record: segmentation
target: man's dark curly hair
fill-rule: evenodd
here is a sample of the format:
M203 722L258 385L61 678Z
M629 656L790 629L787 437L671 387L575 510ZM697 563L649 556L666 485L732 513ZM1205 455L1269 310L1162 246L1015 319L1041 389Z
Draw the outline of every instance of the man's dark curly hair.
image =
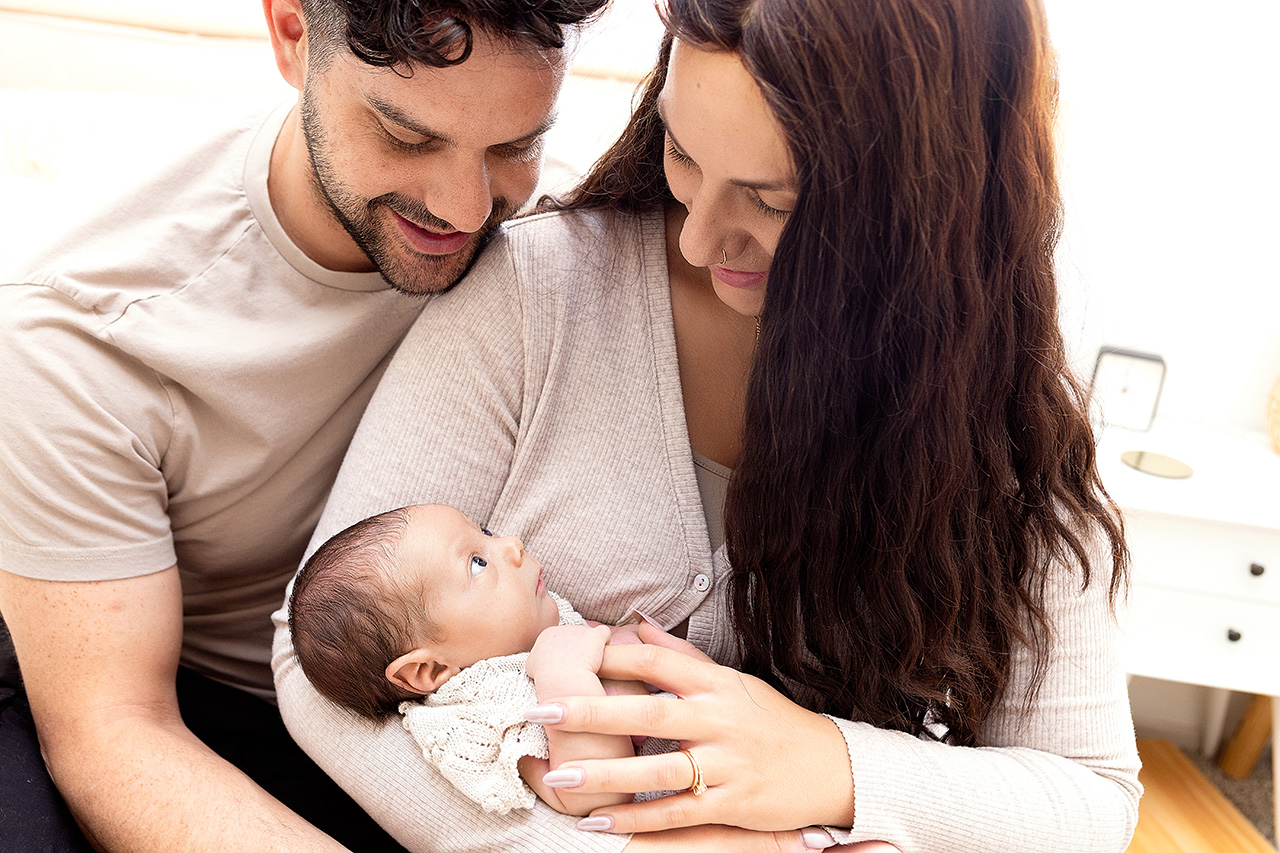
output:
M396 0L304 0L303 8L311 44L313 62L323 68L342 46L366 64L409 72L418 64L438 68L461 64L471 55L476 27L488 35L516 46L544 50L564 48L566 29L588 22L602 11L609 0Z

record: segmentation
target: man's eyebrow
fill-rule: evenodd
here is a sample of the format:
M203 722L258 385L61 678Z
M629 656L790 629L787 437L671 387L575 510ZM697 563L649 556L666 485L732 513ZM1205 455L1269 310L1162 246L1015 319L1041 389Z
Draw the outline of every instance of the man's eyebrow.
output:
M374 95L367 95L366 100L370 107L381 116L402 128L421 136L439 140L447 143L452 141L447 136L421 124L402 110L397 106Z
M447 144L455 144L450 137L427 126L422 124L395 105L373 95L367 95L366 100L370 107L389 121L406 130L425 138L438 140ZM552 110L533 131L519 138L502 143L497 146L518 146L532 141L544 135L551 127L557 119L557 113Z
M558 113L554 110L547 114L535 129L522 137L500 144L508 146L518 146L530 143L545 135L555 123L558 117Z
M727 182L732 185L756 191L788 193L793 193L797 191L793 182L780 181L754 181L730 178ZM685 156L692 160L674 135L666 119L663 102L659 99L658 106L658 112L666 133L670 138L673 145Z

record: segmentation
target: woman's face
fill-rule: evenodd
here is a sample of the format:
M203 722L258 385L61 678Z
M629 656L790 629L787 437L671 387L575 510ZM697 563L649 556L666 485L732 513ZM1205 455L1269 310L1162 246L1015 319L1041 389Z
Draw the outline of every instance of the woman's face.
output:
M728 306L745 315L758 316L763 307L768 272L782 229L796 201L796 178L784 137L757 84L735 54L705 50L675 39L665 85L659 97L659 110L666 127L664 170L672 192L688 211L680 236L680 251L693 266L709 267L716 294Z

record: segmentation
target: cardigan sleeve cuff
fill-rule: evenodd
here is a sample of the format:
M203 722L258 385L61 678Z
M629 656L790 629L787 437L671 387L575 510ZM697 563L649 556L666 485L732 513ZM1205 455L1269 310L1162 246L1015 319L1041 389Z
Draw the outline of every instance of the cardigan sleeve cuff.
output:
M894 815L913 814L919 806L919 802L905 802L901 787L881 784L884 773L876 771L899 764L908 752L899 741L914 740L909 734L877 729L869 724L853 722L824 714L836 725L846 744L854 786L854 824L852 828L824 827L838 844L877 840L886 841L903 837L904 828L894 819Z

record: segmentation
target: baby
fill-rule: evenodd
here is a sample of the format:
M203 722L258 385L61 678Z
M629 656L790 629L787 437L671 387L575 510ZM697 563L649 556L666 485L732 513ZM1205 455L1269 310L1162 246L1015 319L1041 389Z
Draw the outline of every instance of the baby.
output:
M428 759L454 785L490 812L532 807L535 793L556 810L575 816L632 799L628 794L576 794L547 787L542 775L569 760L634 755L630 737L548 731L523 719L527 707L568 695L604 695L607 686L595 675L614 632L625 642L628 628L590 627L567 603L546 589L540 564L516 537L496 537L450 506L420 505L393 510L361 521L331 538L309 559L295 581L288 611L293 640L302 668L317 690L331 700L374 720L398 710ZM609 692L644 693L644 685L632 682L607 682Z

